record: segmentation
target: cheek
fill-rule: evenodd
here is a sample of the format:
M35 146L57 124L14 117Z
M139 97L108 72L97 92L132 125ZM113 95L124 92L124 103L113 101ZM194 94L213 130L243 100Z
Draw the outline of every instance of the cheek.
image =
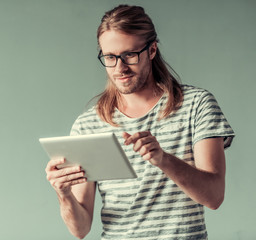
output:
M112 75L113 77L113 70L109 68L107 69L106 67L106 71L108 78L112 80L113 79Z
M142 72L147 72L150 67L151 62L148 57L146 58L144 58L140 60L140 65L137 67L139 67L139 71Z
M143 65L142 65L140 69L140 75L143 75L145 77L146 74L147 76L150 70L149 64L147 63Z

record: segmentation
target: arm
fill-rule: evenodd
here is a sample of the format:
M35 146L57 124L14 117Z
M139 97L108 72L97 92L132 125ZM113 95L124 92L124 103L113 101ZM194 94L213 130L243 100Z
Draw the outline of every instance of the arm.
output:
M61 215L63 219L69 230L72 234L80 239L84 238L89 232L91 227L92 222L96 187L94 182L86 182L86 178L84 176L84 171L82 171L80 166L70 167L62 169L55 168L60 164L64 163L65 159L52 159L48 164L46 168L47 178L55 190L59 199Z
M132 136L124 132L124 138L126 139L125 144L134 144L134 150L140 153L144 160L148 160L154 165L158 167L183 190L189 197L195 201L212 209L217 209L221 204L224 198L225 182L225 160L223 138L211 138L202 140L196 143L194 147L194 152L195 166L192 166L174 156L163 151L159 145L155 137L150 134L150 132L142 132L133 134Z

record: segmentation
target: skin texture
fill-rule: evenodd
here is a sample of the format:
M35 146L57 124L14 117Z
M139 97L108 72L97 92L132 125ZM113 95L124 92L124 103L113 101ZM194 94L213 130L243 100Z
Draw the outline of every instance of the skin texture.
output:
M158 167L171 179L191 198L195 201L212 209L217 209L224 199L225 181L225 160L223 138L213 138L201 140L195 144L194 149L195 166L192 166L174 156L163 151L160 146L157 140L149 131L146 132L138 132L132 135L126 132L123 132L124 144L128 145L132 144L134 151L139 153L143 159ZM57 166L65 161L65 159L51 159L46 168L47 179L55 190L59 198L61 213L63 219L71 233L81 239L90 231L92 221L95 196L95 183L86 181L83 170L79 166L58 170ZM141 117L151 110L161 97L162 93L158 91L159 94L155 94L154 87L154 80L152 72L151 62L156 53L157 44L155 41L146 52L145 50L140 56L140 62L136 65L125 65L119 58L116 67L112 68L106 68L109 79L118 90L121 95L122 104L118 110L130 118ZM103 33L100 37L99 41L103 54L113 54L117 55L129 51L139 51L146 46L146 42L137 36L126 34L112 30Z

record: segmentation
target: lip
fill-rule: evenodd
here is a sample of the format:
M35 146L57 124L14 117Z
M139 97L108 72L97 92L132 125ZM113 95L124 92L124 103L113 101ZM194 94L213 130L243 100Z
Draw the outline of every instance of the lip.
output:
M130 75L128 76L116 77L117 80L120 81L124 82L129 80L134 76Z

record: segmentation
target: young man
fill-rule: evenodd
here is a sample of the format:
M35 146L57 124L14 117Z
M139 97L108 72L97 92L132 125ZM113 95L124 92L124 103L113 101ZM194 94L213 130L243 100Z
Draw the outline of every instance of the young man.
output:
M152 22L141 7L121 5L106 13L98 29L98 42L101 50L98 57L101 62L106 68L108 76L108 84L95 106L80 116L73 125L71 135L107 132L115 132L138 176L138 179L128 180L102 181L97 183L103 201L102 216L103 228L102 239L199 239L207 239L207 232L205 227L203 206L213 209L218 209L224 198L225 180L225 160L224 149L230 145L234 134L226 120L213 96L205 90L185 85L180 85L173 74L169 72L167 64L162 60L160 52L157 46L157 36ZM63 163L66 159L51 159L46 168L47 178L55 189L58 195L62 217L71 233L82 239L90 230L93 216L96 182L86 182L83 170L79 167L74 167L58 170L56 166Z

